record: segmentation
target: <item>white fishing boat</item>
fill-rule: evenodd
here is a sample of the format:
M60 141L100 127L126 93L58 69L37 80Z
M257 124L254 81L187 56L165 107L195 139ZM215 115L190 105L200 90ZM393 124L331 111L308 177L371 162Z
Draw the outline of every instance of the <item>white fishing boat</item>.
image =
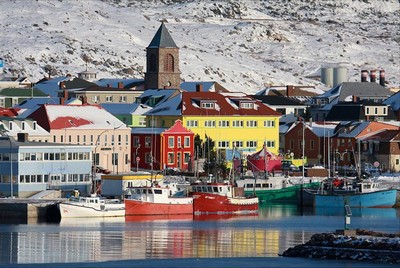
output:
M107 217L125 217L125 203L117 199L105 199L98 196L92 196L90 197L73 197L66 201L57 204L60 212L61 218L92 218L96 217L100 218Z

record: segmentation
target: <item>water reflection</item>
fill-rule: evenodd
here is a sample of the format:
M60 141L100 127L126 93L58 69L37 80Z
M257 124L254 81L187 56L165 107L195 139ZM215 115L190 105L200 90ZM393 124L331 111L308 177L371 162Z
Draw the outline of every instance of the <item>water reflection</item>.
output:
M128 259L201 258L232 257L275 257L289 247L303 243L309 239L315 232L334 230L343 226L343 212L330 210L317 211L312 209L306 211L299 209L294 205L261 206L258 215L208 215L171 217L139 217L99 219L64 219L58 224L39 223L28 225L16 225L2 224L0 230L0 264L17 263L93 262ZM353 217L359 220L354 225L374 226L384 226L390 230L398 228L398 209L353 209ZM383 225L381 218L386 218Z

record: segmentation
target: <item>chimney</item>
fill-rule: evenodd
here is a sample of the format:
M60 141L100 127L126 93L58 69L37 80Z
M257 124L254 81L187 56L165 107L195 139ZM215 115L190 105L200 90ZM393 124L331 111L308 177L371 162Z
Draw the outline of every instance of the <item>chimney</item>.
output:
M60 104L62 105L65 105L65 101L68 100L68 89L67 91L64 87L63 92L63 94L60 100Z
M196 92L203 92L203 84L196 84Z
M353 103L357 103L358 101L358 97L355 95L352 96Z
M28 141L28 133L17 133L17 141L20 142L24 142Z
M361 82L368 82L367 79L368 75L368 71L366 70L362 70L361 73Z
M379 83L381 86L385 87L385 72L384 70L380 70Z
M118 88L120 89L124 88L123 83L122 82L118 82Z
M294 95L294 86L292 85L287 85L286 88L286 96L289 97Z
M376 70L371 70L370 73L370 82L374 82L375 84L376 80Z

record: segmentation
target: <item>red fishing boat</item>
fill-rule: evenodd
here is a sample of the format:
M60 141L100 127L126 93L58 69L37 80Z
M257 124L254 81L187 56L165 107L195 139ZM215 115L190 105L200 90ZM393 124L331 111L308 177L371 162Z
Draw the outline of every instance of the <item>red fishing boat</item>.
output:
M172 184L168 186L134 187L129 188L131 194L124 200L125 206L126 216L151 215L172 215L193 214L193 198L185 195L186 191L177 191Z
M258 213L258 197L246 197L244 194L244 189L241 187L235 187L230 182L226 181L222 183L196 183L192 185L193 207L195 215L204 214L247 214Z

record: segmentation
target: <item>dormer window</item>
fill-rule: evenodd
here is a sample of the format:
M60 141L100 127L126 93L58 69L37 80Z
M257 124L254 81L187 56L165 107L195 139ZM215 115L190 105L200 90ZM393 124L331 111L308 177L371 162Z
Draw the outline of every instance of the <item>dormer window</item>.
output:
M240 104L240 108L245 109L254 109L254 103L250 102L241 102Z
M214 109L215 107L215 103L213 102L202 102L201 104L201 108L210 109Z

